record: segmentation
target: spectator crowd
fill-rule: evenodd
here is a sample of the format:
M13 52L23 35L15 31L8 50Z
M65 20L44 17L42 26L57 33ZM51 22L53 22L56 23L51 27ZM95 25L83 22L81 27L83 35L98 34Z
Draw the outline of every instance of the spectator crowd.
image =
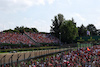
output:
M98 46L100 45L91 47L83 48L78 48L77 50L69 51L62 52L55 55L49 56L42 58L34 60L32 59L28 61L24 61L20 62L19 66L20 66L21 67L100 67L100 46ZM15 63L15 67L17 67L18 65L19 64ZM8 65L7 65L5 66L10 66Z
M0 32L0 43L4 43L15 44L22 44L20 43L24 44L28 44L29 46L29 44L33 45L37 45L33 42L31 42L33 41L29 39L25 34L17 33L6 33L2 32L1 34ZM34 33L25 33L36 42L41 43L56 43L60 42L59 39L58 39L50 34L46 34Z
M55 37L50 34L46 34L36 33L26 33L27 35L31 37L34 41L41 43L59 43L61 41L59 39Z

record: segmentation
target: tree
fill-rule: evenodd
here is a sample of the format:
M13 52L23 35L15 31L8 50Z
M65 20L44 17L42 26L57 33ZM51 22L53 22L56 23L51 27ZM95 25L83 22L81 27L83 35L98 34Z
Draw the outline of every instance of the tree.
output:
M99 35L100 37L100 29L97 29L97 35Z
M82 24L81 27L78 27L78 32L79 36L86 36L87 35L87 31L85 26Z
M27 27L25 27L24 30L26 32L30 32L31 29Z
M90 31L90 35L92 36L97 35L97 31L96 27L92 24L88 24L90 25L87 25L87 30Z
M58 15L54 17L54 21L52 18L52 24L50 32L54 34L55 34L55 36L59 38L60 28L61 25L64 20L64 16L62 14L58 14Z
M72 22L76 27L76 23L72 17Z
M24 26L22 26L19 28L19 32L23 34L24 32Z
M9 32L14 33L12 32L22 33L23 35L24 31L27 32L36 32L34 33L40 32L35 28L30 28L22 26L21 27L17 26L16 25L16 29L15 27L13 31L12 29L2 31L5 32Z
M2 31L4 32L8 32L12 33L15 32L11 29L7 30Z
M36 33L40 32L35 28L31 28L32 31Z
M78 28L77 28L75 23L71 20L67 20L63 22L60 28L61 32L61 38L63 42L72 43L78 35Z

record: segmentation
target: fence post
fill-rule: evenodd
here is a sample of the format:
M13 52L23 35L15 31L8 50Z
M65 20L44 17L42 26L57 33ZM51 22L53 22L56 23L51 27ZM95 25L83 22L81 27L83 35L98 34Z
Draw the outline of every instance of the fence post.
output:
M46 51L46 56L47 54L47 49Z
M0 58L0 63L1 67L2 67L2 60Z
M4 55L1 59L1 67L2 67L2 60L4 57L4 65L5 63L5 59L6 55Z
M38 51L36 49L35 54L36 57L38 53L37 54Z
M48 50L48 55L49 53L49 48Z
M42 50L40 50L40 55L42 55Z
M11 64L13 67L13 59L12 58L14 54L10 57L11 59Z
M24 62L25 60L25 52L24 54Z
M30 54L28 58L32 57L31 56L31 51Z
M17 59L17 67L18 65L18 61L21 55L18 54Z

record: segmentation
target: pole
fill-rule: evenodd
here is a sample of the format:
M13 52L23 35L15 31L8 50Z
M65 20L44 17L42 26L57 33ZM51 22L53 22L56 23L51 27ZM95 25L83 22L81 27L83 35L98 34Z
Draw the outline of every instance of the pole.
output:
M61 32L59 32L59 36L60 42L61 40ZM61 46L61 42L60 43Z
M13 67L13 58L12 58L14 54L11 56L11 64Z

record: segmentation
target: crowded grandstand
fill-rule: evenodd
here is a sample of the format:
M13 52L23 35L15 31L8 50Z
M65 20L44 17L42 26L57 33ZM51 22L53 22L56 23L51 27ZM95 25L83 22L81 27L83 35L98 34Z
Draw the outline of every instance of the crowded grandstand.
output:
M28 33L26 32L22 34L23 33L13 33L5 32L1 32L0 35L0 43L4 43L13 44L20 44L33 45L37 45L37 43L60 43L60 40L59 39L55 37L50 34L34 33Z

